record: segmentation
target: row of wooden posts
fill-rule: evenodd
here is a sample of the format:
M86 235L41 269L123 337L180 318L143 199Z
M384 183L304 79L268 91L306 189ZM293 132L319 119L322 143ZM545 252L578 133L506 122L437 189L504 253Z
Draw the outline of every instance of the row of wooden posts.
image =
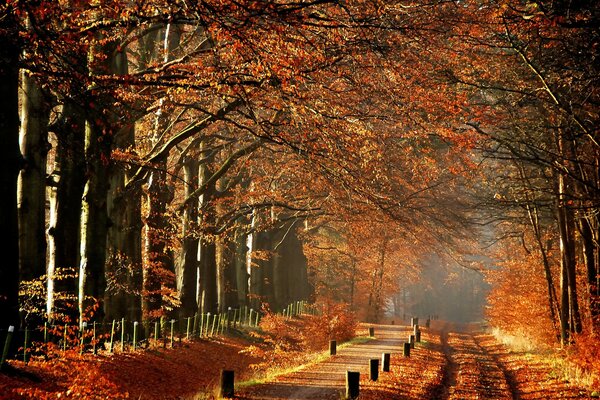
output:
M382 372L390 372L391 353L382 353L381 361L377 358L369 360L369 379L373 381L378 381L380 366ZM220 388L219 393L221 398L234 398L234 371L230 370L221 370ZM358 399L360 388L359 384L360 380L360 372L356 371L346 371L346 399ZM421 331L418 321L418 317L414 317L410 319L413 330L413 334L409 335L408 342L403 343L403 357L410 357L410 351L415 348L415 343L421 342ZM330 340L329 347L329 354L333 356L337 354L337 340ZM369 337L375 337L375 331L374 327L368 327ZM429 317L426 321L425 326L430 328L430 322L433 317Z
M96 355L101 343L111 354L118 346L123 353L126 349L137 350L140 346L144 338L152 338L157 341L162 339L163 347L167 347L168 342L173 349L176 339L180 341L184 338L189 341L195 338L207 338L221 335L229 329L244 326L257 328L259 324L261 316L260 312L247 307L236 309L230 307L226 312L217 314L199 314L180 320L162 318L152 323L145 323L142 328L137 321L115 320L111 323L83 322L80 326L58 325L52 325L47 322L41 327L33 331L26 327L22 332L23 336L22 356L25 363L28 361L32 347L31 338L32 333L36 333L44 344L57 340L63 351L78 346L80 354L89 351ZM307 313L314 314L316 310L305 301L297 301L284 308L279 314L289 318ZM7 360L15 332L14 326L10 326L7 330L0 365L0 370ZM75 331L76 339L72 339L69 347L69 332ZM126 329L129 324L131 330Z

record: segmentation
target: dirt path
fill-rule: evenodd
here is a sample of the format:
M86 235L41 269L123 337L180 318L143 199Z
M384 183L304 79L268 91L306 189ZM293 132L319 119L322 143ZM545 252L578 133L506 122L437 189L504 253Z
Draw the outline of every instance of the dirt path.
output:
M260 385L238 393L238 399L320 399L324 400L331 399L339 400L344 390L346 370L360 371L362 376L368 373L369 360L373 358L381 358L382 353L397 353L401 353L403 344L407 339L411 329L406 326L384 325L374 325L375 331L375 339L362 343L338 349L337 355L317 364L309 366L296 372L278 377L276 381Z
M443 377L440 384L434 391L434 398L444 400L471 399L482 399L514 400L518 399L518 389L510 374L500 362L488 350L481 346L476 335L481 333L478 327L471 325L444 324L436 328L441 338L442 348L446 358L446 364L443 371Z
M509 351L492 336L483 332L480 325L454 324L436 321L430 329L423 329L423 342L419 343L409 359L402 356L402 345L412 330L407 326L375 326L376 340L338 350L338 355L294 373L278 377L275 381L249 388L238 394L238 399L289 399L338 400L344 397L345 374L348 369L361 372L361 399L368 400L380 399L393 400L447 400L470 399L503 400L574 399L591 399L589 391L578 387L564 380L553 376L557 375L548 361L534 355ZM392 372L381 374L378 382L369 382L368 377L368 359L379 358L383 352L392 353Z

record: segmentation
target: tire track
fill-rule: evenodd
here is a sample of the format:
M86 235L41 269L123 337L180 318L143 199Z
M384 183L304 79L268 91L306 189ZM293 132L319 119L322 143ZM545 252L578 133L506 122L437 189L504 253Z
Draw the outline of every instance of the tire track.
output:
M440 336L442 344L442 348L447 360L439 386L432 391L432 399L447 400L456 400L470 398L482 398L488 400L519 400L518 391L514 381L496 358L480 345L474 333L474 327L467 325L444 324L441 328Z

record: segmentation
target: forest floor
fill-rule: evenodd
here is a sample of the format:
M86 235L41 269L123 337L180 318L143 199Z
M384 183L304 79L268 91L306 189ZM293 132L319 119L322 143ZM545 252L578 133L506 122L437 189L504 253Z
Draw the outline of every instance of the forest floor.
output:
M321 356L319 361L309 362L317 353L296 359L295 364L305 364L292 372L280 374L252 367L261 361L244 351L251 343L246 336L232 335L222 338L181 343L173 349L153 348L134 352L80 356L77 352L68 352L64 357L47 360L35 359L26 365L20 361L11 361L12 372L0 375L0 400L39 399L76 399L197 400L214 398L221 369L233 369L239 382L268 374L269 378L258 384L243 384L236 389L236 399L343 399L346 370L361 371L359 399L434 399L438 400L471 399L596 399L597 393L561 378L563 374L544 355L511 351L476 325L457 325L434 320L430 329L422 328L422 339L408 357L402 356L402 347L412 330L408 325L375 325L375 338L340 347L336 356ZM391 353L391 372L380 372L377 382L370 381L368 371L369 359L380 358L382 353ZM362 325L358 333L366 337L366 326Z

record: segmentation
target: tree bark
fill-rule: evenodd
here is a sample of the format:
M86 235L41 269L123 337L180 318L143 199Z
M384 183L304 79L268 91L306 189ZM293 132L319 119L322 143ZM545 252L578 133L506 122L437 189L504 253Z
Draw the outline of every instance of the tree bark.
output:
M48 148L48 132L49 110L50 106L35 78L29 75L28 71L22 71L22 94L20 144L25 163L19 177L18 190L19 224L20 280L27 281L39 278L46 273L46 226L45 221L46 199L46 163Z
M180 309L180 318L190 317L196 313L198 308L197 297L197 281L199 264L198 259L198 233L195 225L198 219L198 201L189 203L185 208L182 219L182 250L179 259L177 271L177 287L181 304ZM184 196L186 197L196 189L199 177L199 163L195 158L189 157L184 160Z
M75 99L68 99L63 105L61 114L54 130L57 138L54 168L52 175L54 182L50 192L50 220L48 232L48 282L47 305L46 312L51 318L56 312L76 316L76 307L69 299L77 293L77 273L79 262L80 239L79 235L80 227L81 205L85 183L85 157L84 153L85 119L82 111L75 103Z

